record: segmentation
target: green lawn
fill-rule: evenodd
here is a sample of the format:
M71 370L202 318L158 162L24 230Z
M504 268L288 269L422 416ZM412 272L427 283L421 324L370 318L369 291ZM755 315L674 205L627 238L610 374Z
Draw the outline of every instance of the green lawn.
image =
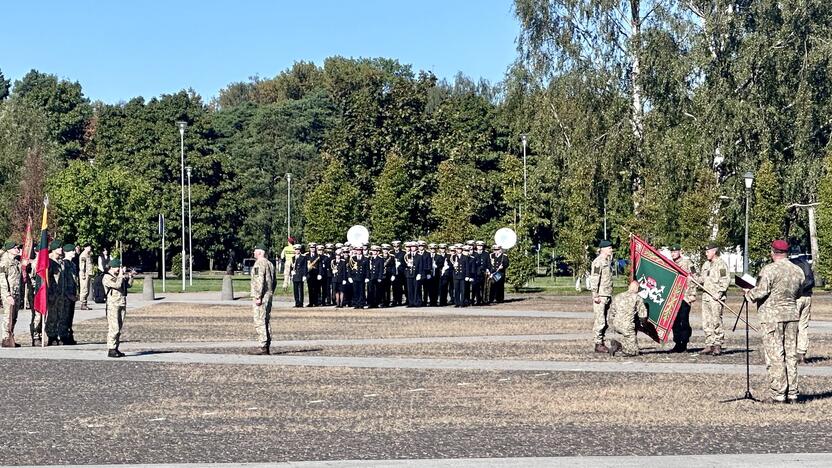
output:
M200 292L213 291L220 292L222 287L222 281L223 275L218 274L214 275L210 274L195 274L193 280L193 285L186 279L184 292L182 289L182 284L181 277L173 278L169 276L166 280L166 289L165 293ZM250 277L246 275L233 275L233 287L236 296L250 291ZM131 288L129 290L130 294L143 292L143 277L136 277ZM280 296L287 295L291 295L291 287L284 292L282 288L282 275L278 273L277 282L276 295ZM162 293L162 281L154 276L154 289L156 294Z

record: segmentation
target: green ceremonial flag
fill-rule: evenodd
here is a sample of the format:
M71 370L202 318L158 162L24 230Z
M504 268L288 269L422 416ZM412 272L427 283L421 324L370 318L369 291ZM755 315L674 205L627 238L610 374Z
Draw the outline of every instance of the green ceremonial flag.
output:
M639 294L647 307L649 320L655 328L656 336L652 337L661 342L666 342L669 336L677 313L687 287L688 279L688 273L658 251L638 236L632 235L631 240L631 252L632 278L638 282L640 286ZM652 332L646 331L648 335Z

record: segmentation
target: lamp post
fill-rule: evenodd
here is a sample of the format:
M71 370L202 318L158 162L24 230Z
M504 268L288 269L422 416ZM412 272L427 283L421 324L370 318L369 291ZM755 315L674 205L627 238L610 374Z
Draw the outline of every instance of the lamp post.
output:
M176 121L176 124L179 130L180 136L180 147L181 163L180 167L181 171L181 241L182 248L181 253L182 292L186 288L185 282L186 269L185 256L185 218L184 185L184 133L188 123L184 121Z
M189 256L188 260L189 270L189 285L193 286L193 260L192 237L192 226L191 203L191 179L192 167L187 165L186 170L187 174L188 190L188 246Z
M287 172L286 176L287 182L287 240L291 235L291 180L292 174Z
M526 163L527 141L527 134L521 134L521 140L523 147L523 182L524 196L524 200L523 204L525 204L527 197L527 168ZM522 207L520 213L521 223L522 221Z
M747 172L743 175L746 191L745 223L744 249L743 262L743 272L745 275L748 271L749 257L748 247L749 243L748 239L749 235L749 211L751 190L753 183L754 177L751 172Z

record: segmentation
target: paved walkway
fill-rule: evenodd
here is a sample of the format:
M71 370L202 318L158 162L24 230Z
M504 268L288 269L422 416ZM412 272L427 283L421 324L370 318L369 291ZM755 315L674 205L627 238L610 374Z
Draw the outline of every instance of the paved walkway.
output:
M378 467L401 468L427 467L444 468L496 467L509 468L531 468L560 466L573 468L662 468L678 466L694 466L748 468L774 468L796 466L815 468L824 468L832 465L832 454L820 453L808 454L796 453L784 454L730 454L655 456L618 456L511 458L418 459L402 460L360 460L314 461L275 463L224 463L220 464L206 463L180 464L61 465L65 467L80 468L271 468L359 468Z

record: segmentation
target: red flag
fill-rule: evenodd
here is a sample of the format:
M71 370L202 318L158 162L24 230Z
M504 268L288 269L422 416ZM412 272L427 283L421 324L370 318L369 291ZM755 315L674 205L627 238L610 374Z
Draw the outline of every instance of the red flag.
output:
M49 260L48 244L47 221L47 209L48 201L44 201L44 205L42 221L41 237L38 249L36 269L36 282L35 289L34 310L43 315L47 315L47 293Z
M21 256L21 271L24 283L28 284L29 279L27 268L31 260L30 256L33 245L33 241L31 231L32 220L30 215L28 218L23 238L23 248Z

